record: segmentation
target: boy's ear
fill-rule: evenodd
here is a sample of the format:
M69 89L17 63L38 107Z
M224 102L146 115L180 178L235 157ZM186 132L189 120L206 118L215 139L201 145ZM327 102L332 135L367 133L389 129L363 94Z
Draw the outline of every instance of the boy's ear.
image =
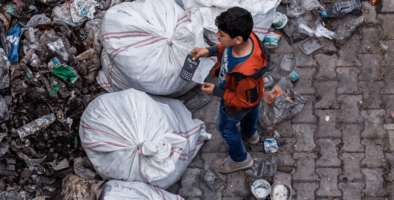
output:
M236 43L239 45L240 44L242 44L243 40L244 39L240 36L238 36L234 39L236 39Z

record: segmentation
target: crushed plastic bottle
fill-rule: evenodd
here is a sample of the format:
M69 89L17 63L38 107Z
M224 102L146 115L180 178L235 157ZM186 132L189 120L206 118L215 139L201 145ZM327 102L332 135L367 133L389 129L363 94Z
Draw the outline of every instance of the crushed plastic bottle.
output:
M53 114L47 115L46 115L35 120L16 130L16 131L19 135L22 138L32 134L48 126L53 123L56 119L55 114L51 113Z
M340 44L342 45L346 43L352 36L357 29L364 21L364 16L360 16L359 18L353 19L349 22L345 24L338 28L337 27L337 31L332 35L332 38Z
M362 14L362 6L360 0L346 0L348 1L343 1L333 2L327 9L323 11L318 11L317 9L317 12L321 13L323 18L343 18L348 15L350 14L358 16Z

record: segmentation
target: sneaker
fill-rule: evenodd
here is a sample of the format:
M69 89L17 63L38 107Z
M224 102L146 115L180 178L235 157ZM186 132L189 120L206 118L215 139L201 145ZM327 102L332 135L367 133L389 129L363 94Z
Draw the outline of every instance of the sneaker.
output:
M257 144L259 141L259 135L257 131L256 132L252 137L248 138L247 138L242 134L240 125L237 126L237 127L240 134L243 139L244 139L251 144Z
M254 162L253 158L251 157L249 153L247 153L247 157L244 161L240 162L236 162L232 160L230 156L216 160L214 163L215 168L221 173L229 173L234 172L240 170L247 169L253 166Z

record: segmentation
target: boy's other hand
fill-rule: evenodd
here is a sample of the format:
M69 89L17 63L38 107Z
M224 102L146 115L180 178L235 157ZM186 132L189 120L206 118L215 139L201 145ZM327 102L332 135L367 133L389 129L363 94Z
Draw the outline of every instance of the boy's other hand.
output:
M196 60L201 57L207 57L209 53L209 50L206 48L197 48L199 47L195 48L191 51L190 55L191 54L193 57L194 55L193 60Z
M212 95L214 87L215 87L215 84L209 83L204 82L202 86L202 91L207 94L210 95Z

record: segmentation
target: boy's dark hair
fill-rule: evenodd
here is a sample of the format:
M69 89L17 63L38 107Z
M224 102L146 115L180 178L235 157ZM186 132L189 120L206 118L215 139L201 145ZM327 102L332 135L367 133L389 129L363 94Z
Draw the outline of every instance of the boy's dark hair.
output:
M238 7L233 7L222 13L218 16L216 17L215 24L219 29L225 32L230 35L231 38L233 39L238 36L241 36L243 39L243 41L247 41L250 36L251 33L253 28L253 19L251 13L245 9Z

